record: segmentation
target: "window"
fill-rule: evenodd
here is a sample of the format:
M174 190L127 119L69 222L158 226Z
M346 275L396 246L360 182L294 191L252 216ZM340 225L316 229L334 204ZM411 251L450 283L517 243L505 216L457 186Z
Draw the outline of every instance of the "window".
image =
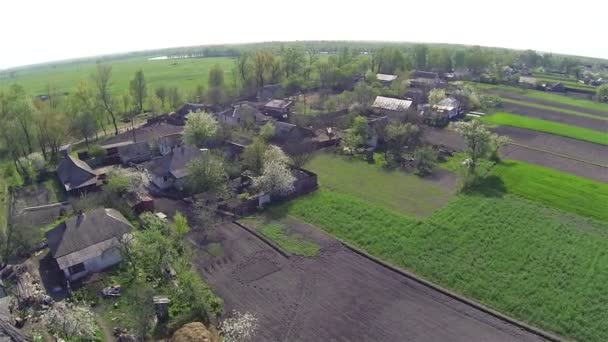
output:
M85 271L85 268L84 263L80 263L69 267L68 270L71 276L81 272Z
M168 178L167 176L164 176L163 179L164 182L167 182Z

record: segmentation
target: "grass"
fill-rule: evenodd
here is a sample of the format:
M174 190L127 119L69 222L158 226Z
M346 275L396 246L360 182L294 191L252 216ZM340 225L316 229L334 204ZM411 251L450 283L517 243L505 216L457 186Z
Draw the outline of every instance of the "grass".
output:
M318 226L339 238L354 244L372 254L510 315L562 335L585 341L603 341L608 339L608 313L604 306L608 299L608 273L603 271L608 267L608 224L545 207L513 195L489 197L477 195L460 195L427 219L419 220L402 215L386 208L376 206L347 194L323 190L275 208L285 215L291 215Z
M548 92L536 90L530 90L504 85L491 85L479 83L474 83L475 86L481 89L490 90L499 90L519 94L531 99L536 99L554 103L572 106L595 111L608 112L608 104L596 102Z
M504 112L500 112L481 118L481 120L494 124L512 126L558 135L605 145L608 145L608 136L606 133L556 122L528 117Z
M558 79L554 77L540 76L536 77L538 81L548 83L554 83L559 82L563 83L565 87L576 89L586 90L590 90L594 91L598 88L592 85L582 84L573 79Z
M112 68L112 89L116 94L121 94L127 90L130 81L137 70L143 69L148 86L148 93L151 94L155 88L160 86L177 87L185 91L193 90L199 85L207 85L208 73L213 66L218 64L227 72L225 76L226 80L230 80L230 70L233 64L233 59L225 57L199 58L147 61L150 56L134 58L111 62ZM49 82L61 93L73 91L80 80L90 80L91 75L96 71L96 62L84 62L75 64L66 64L55 67L51 66L44 68L18 71L15 77L10 79L0 79L0 89L14 83L18 83L23 86L30 95L46 94L46 87Z
M595 115L567 109L549 106L531 102L521 101L504 98L501 100L506 103L509 103L534 108L555 112L573 115L595 119L604 121L608 121L608 116Z
M65 201L66 197L65 191L59 181L58 177L52 177L52 178L42 183L47 190L49 194L49 203L55 203Z
M9 206L8 200L9 200L7 184L0 170L0 235L4 235L6 231L7 223L8 206Z
M430 214L436 209L445 205L453 195L453 191L449 189L444 189L438 185L414 175L410 175L398 170L391 171L358 159L351 159L327 153L318 153L305 167L318 174L319 183L323 188L364 198L371 203L389 208L399 212L415 216L425 216Z
M591 180L543 167L517 161L506 161L496 165L492 170L492 174L500 178L508 192L553 207L584 216L590 217L608 222L608 184Z
M319 254L319 246L313 242L307 240L298 234L288 233L284 225L279 223L272 223L261 227L261 234L274 242L280 247L289 253L295 255L313 257Z

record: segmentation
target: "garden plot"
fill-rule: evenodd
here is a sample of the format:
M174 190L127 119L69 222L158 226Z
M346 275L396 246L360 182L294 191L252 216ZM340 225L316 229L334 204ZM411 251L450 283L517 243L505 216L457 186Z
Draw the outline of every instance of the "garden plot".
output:
M406 340L429 341L538 341L540 338L389 270L351 251L333 239L311 226L292 220L280 221L290 229L320 246L318 257L293 256L286 258L257 237L231 222L208 232L194 231L190 238L197 243L196 265L207 281L224 300L226 310L250 311L258 317L260 326L255 341L402 341Z

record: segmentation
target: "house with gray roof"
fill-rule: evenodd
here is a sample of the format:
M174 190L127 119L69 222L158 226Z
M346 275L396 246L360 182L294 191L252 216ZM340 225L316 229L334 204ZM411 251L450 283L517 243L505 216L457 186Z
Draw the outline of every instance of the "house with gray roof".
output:
M380 74L376 74L376 78L378 82L383 83L381 84L389 85L395 80L399 77L398 76L389 74L382 74L378 73Z
M372 105L372 109L377 113L381 115L398 116L404 114L408 112L412 106L413 101L387 97L381 96L377 96L373 104Z
M233 107L221 112L216 115L219 121L233 127L241 126L242 127L252 128L263 125L269 121L270 121L271 117L264 115L255 107L247 103L242 103L240 104L235 104Z
M289 111L293 103L292 101L279 99L273 99L266 103L263 108L265 112L274 117L286 117L286 115Z
M57 174L67 194L73 194L94 189L101 184L97 173L85 162L76 158L75 158L68 154L60 163L57 169Z
M160 154L164 156L170 153L173 149L182 145L183 143L183 133L175 133L173 134L166 135L157 139L157 143Z
M131 231L132 227L128 220L115 209L98 208L87 212L82 212L77 215L66 220L45 234L51 254L68 280L73 281L83 277L91 273L98 272L118 263L122 260L121 248L123 239Z
M164 190L172 187L178 190L183 190L188 173L188 163L203 156L207 149L202 150L192 145L183 145L173 149L170 153L154 159L147 163L146 168L148 170L152 183L160 189Z

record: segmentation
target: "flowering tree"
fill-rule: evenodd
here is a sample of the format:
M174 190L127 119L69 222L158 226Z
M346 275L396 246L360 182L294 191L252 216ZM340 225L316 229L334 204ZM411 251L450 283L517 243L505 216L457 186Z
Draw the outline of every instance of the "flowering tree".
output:
M98 327L96 323L92 312L87 308L80 306L72 306L65 303L61 302L55 304L43 317L43 321L50 331L58 337L70 340L87 340L91 341L95 340Z
M216 135L219 125L215 118L210 114L205 112L197 111L189 114L184 130L184 139L187 144L195 145L200 147L211 141Z
M150 178L147 171L134 168L118 168L111 171L108 178L108 189L111 191L120 195L127 194L134 194L141 195L146 193L146 189L150 182Z
M254 186L271 195L286 195L294 190L294 186L295 178L292 174L288 166L290 160L284 152L278 146L271 145L264 154L263 158L264 162L263 170L261 176L254 178Z
M249 341L254 337L258 327L257 318L252 314L248 312L243 314L234 310L231 317L226 319L220 323L220 329L224 342L242 342Z

